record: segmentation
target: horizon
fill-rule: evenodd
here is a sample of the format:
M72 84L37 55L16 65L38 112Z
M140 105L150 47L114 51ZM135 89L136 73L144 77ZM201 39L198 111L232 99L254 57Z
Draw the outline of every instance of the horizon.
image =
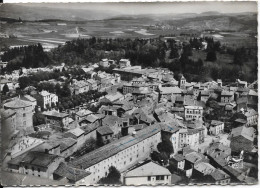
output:
M141 15L152 14L156 15L165 14L182 14L189 13L200 14L206 12L217 12L223 14L232 14L249 12L256 13L258 12L257 7L257 3L252 1L250 2L145 2L126 2L114 3L110 2L102 3L98 2L78 3L18 3L2 4L6 6L11 5L16 5L31 8L36 7L40 8L61 9L70 9L82 11L82 10L103 11L111 12L116 13L119 15Z

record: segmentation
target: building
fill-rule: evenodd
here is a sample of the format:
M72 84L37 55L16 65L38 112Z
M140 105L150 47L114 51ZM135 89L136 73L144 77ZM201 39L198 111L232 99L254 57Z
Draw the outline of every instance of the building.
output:
M186 146L190 146L191 149L197 150L199 145L199 131L196 129L180 129L179 132L179 144L178 148L182 148Z
M178 87L160 87L159 90L159 101L163 99L166 99L168 101L175 101L175 100L177 96L181 96L182 92L180 88Z
M85 81L89 84L89 90L97 90L98 89L98 85L97 81L96 81L93 79L89 79Z
M174 168L178 173L179 171L179 173L184 171L185 163L185 157L181 154L174 154L176 155L172 155L170 160L174 162L172 163L174 167Z
M237 79L236 82L237 83L237 87L247 88L247 82L246 81L242 81L239 79Z
M83 81L78 81L72 85L71 89L73 94L77 95L81 93L83 93L89 91L89 86L88 82L86 82L82 80Z
M215 120L212 120L210 124L210 126L209 130L210 134L215 135L219 135L217 134L223 133L224 129L224 122L219 121Z
M229 103L234 101L234 93L231 91L227 91L223 90L221 93L221 103Z
M200 95L200 100L206 103L209 98L210 95L208 90L203 90L201 91L199 97Z
M186 120L202 120L203 114L203 108L199 106L184 106L185 121Z
M173 153L176 154L178 152L179 148L179 130L181 129L176 126L171 124L172 123L168 123L166 124L161 124L161 128L162 140L164 141L165 139L170 140L173 146Z
M91 173L87 178L76 183L80 184L89 185L97 182L103 177L107 176L109 167L113 166L117 168L121 172L127 169L135 164L139 161L146 159L149 155L156 147L159 142L161 142L161 137L160 126L156 125L151 125L131 135L126 136L119 139L93 151L78 158L70 162L71 165L78 168L83 169Z
M186 89L186 80L184 76L182 75L179 82L179 87L182 89Z
M42 113L45 117L46 122L52 124L61 126L59 127L61 128L66 128L69 124L69 114L64 113L60 113L56 111L52 110L54 111L46 111Z
M75 120L80 121L88 116L89 115L94 113L89 110L83 109L82 109L80 110L79 111L75 113Z
M257 111L256 111L253 109L247 109L247 110L244 114L246 118L247 122L247 124L245 125L250 126L257 125L258 119L258 115Z
M6 134L10 136L15 132L16 128L17 121L16 120L16 111L15 111L11 109L6 109L8 110L1 109L1 129L2 133Z
M32 103L34 110L37 105L37 100L33 97L29 95L24 95L20 97L21 99L29 102Z
M131 67L131 63L129 59L121 59L119 62L119 64L120 68L129 67Z
M8 168L13 172L40 177L51 179L53 179L53 173L57 168L59 166L60 162L64 162L64 158L57 156L58 155L49 154L42 152L32 151L30 151L13 159L8 162Z
M85 138L85 132L81 129L78 127L77 128L71 129L67 131L64 135L65 138L72 138L76 140L77 142L77 149L81 148L85 143L86 139Z
M205 177L206 182L208 183L217 184L215 185L219 184L224 185L229 185L231 180L230 176L222 170L218 169L214 169L216 170L210 174L209 174L206 176Z
M99 62L99 66L104 67L109 67L110 65L110 63L108 59L103 59Z
M39 94L41 98L41 101L37 100L37 104L42 107L46 109L49 105L50 108L52 105L52 103L56 105L56 104L58 101L58 96L56 94L50 93L47 91L44 90L39 93Z
M110 143L113 138L113 134L114 132L109 128L111 127L106 126L102 126L98 128L97 131L97 141L100 145L104 145L108 143Z
M159 165L151 161L141 166L139 166L127 172L126 173L124 177L124 184L128 186L131 185L137 185L135 186L142 185L170 185L171 183L171 175L170 171L166 168Z
M34 109L32 103L28 102L29 101L22 100L19 98L15 98L15 99L11 101L4 104L4 108L5 110L9 109L15 111L16 113L16 119L17 125L16 123L16 128L20 130L33 130L33 117Z
M239 127L232 129L231 134L230 141L231 139L230 147L233 153L234 152L246 151L251 152L254 148L254 144L253 144L255 136L255 129L251 127L248 127L243 126Z

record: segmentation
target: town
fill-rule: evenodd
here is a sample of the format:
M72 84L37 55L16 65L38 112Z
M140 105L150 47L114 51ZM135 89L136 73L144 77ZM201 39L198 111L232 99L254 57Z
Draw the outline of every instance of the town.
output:
M229 41L220 40L217 33L222 31L216 29L191 32L187 27L178 27L171 23L159 22L153 25L137 28L137 33L146 37L132 38L77 37L47 50L41 42L34 44L6 46L0 48L1 130L1 153L2 161L1 184L10 186L17 185L159 185L212 184L224 185L231 184L256 184L258 180L258 91L257 68L257 46L234 39L237 46ZM7 19L6 24L34 24L19 17L18 21ZM157 36L147 33L160 29L171 34ZM244 38L255 41L254 31ZM67 27L66 23L53 24L53 27ZM5 40L19 40L6 34ZM76 27L77 33L82 32L80 28ZM230 31L223 30L223 35Z
M88 67L82 67L82 71L79 75L87 75L88 79L84 78L79 80L71 76L68 88L72 95L73 103L64 105L65 110L56 107L59 102L58 91L63 89L55 87L55 92L51 92L30 86L23 89L23 94L3 101L3 108L1 112L3 120L2 132L6 133L1 138L11 141L6 142L3 167L6 171L25 174L32 176L51 179L79 185L87 185L96 184L107 180L109 174L113 168L120 172L119 179L115 183L121 182L126 185L135 185L138 178L138 184L175 184L179 182L204 182L222 184L233 182L252 182L254 178L251 174L255 174L257 155L257 126L258 114L256 110L258 97L255 88L257 82L250 84L239 79L232 85L223 85L221 79L209 82L188 82L182 74L177 81L172 72L165 68L147 68L143 69L139 66L131 66L131 62L127 59L121 59L118 63L112 60L103 59L99 62ZM9 78L19 78L19 71L13 71L11 75L7 75L1 81L2 92L6 94L15 91L20 84ZM65 71L72 68L63 65L50 68L22 69L23 75L27 76L35 72L41 71L46 74L57 71ZM111 64L116 65L111 74L102 71L94 72L96 67L107 67ZM58 79L47 80L48 83L63 84L67 77L63 76Z

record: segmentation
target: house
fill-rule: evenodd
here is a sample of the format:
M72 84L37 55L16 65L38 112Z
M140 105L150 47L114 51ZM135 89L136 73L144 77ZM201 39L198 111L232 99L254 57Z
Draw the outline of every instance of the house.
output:
M33 131L33 119L34 107L32 103L28 101L23 100L19 98L15 98L15 99L5 103L4 105L3 103L4 109L4 110L8 110L8 109L12 110L16 112L16 129L21 130L29 130Z
M173 148L173 154L176 154L178 152L179 148L179 132L180 128L173 123L166 123L168 124L163 123L162 125L161 123L161 128L162 140L165 141L163 140L171 141Z
M186 120L202 120L203 112L203 108L199 106L184 106L185 121Z
M170 161L174 162L172 163L174 167L174 169L178 172L183 172L185 165L185 157L181 154L174 154L176 155L172 155Z
M213 166L217 168L221 168L227 165L229 161L229 157L231 156L231 148L228 146L226 146L219 142L213 142L209 144L209 145L205 150L205 155L209 158L210 162Z
M89 86L89 90L97 90L98 89L98 85L97 81L96 81L93 79L89 79L85 81L87 82Z
M119 92L117 92L115 93L107 94L104 98L109 100L110 102L114 102L119 101L123 99L124 99L124 95Z
M44 91L39 92L39 95L41 99L39 99L41 100L37 99L37 104L42 107L46 109L48 106L51 107L53 102L53 104L56 104L58 101L58 96L56 94L50 93L48 91L42 90Z
M113 136L112 138L114 132L109 128L111 127L106 126L102 126L98 128L97 131L97 140L99 144L104 145L108 143L112 140Z
M66 132L65 131L64 137L67 138L72 138L76 140L77 142L77 147L78 149L84 145L86 140L85 137L85 132L81 129L79 127L77 128L71 129Z
M74 83L71 87L72 93L75 93L73 94L77 95L81 93L83 93L89 91L89 86L88 82L81 80L82 81L78 81Z
M175 99L175 107L183 107L184 105L184 100L185 100L184 96L177 96Z
M206 175L205 177L205 181L202 183L208 183L224 185L229 185L231 180L230 176L222 170L218 169L214 169L216 170L210 174Z
M204 179L206 175L212 174L216 169L212 165L207 162L198 162L200 163L195 163L193 171L192 178L196 179L198 183L199 182L203 182L204 184Z
M54 124L54 125L58 124L60 127L61 128L66 128L69 124L69 114L65 113L60 113L54 110L50 111L46 111L42 113L44 116L47 123Z
M124 176L124 183L126 186L133 185L137 185L135 186L142 185L170 185L171 183L171 175L170 171L166 168L159 165L152 161L137 167L127 172L126 173Z
M210 126L209 130L210 134L215 135L219 135L217 134L223 133L224 129L224 122L219 121L215 120L212 120L210 124Z
M12 171L10 172L15 172L28 175L46 178L53 179L53 174L61 162L64 162L64 158L60 157L56 155L44 153L44 152L31 151L12 159L8 162L8 168Z
M247 124L245 125L250 126L257 125L258 119L258 112L253 109L247 109L247 110L244 114L246 118L247 122Z
M245 97L241 97L236 100L236 103L237 107L236 105L237 111L238 112L240 112L242 110L240 109L247 110L248 99Z
M195 149L196 151L198 149L199 141L199 131L196 129L180 129L179 132L179 144L178 148L181 148L186 146L190 146L191 149Z
M120 68L129 67L131 67L131 63L129 59L121 59L119 62L119 64Z
M104 67L109 67L110 65L109 60L107 59L103 59L99 62L99 66Z
M239 127L232 129L230 137L231 143L230 142L230 147L233 153L234 152L246 151L250 152L252 151L254 147L253 144L255 136L255 129L251 127L248 127L243 126Z
M37 100L33 97L29 95L24 95L20 97L22 100L28 101L32 103L34 110L37 104Z
M62 179L66 178L68 181L68 183L75 184L76 182L80 182L81 179L88 178L86 177L90 175L90 172L86 172L86 171L79 168L75 168L70 166L63 162L61 162L57 169L54 171L53 175L53 179L56 180L60 181Z
M200 100L205 102L206 103L210 96L210 94L208 90L203 90L201 91L199 97L200 95Z
M221 93L221 103L229 103L233 101L234 99L234 92L230 91L226 91L224 89Z
M80 110L77 112L76 112L75 116L75 120L79 121L87 117L89 115L94 113L89 110L83 109L82 109Z
M168 101L173 101L171 100L175 101L175 99L177 96L181 96L182 92L180 88L178 87L160 87L159 90L159 101L163 99L166 99Z

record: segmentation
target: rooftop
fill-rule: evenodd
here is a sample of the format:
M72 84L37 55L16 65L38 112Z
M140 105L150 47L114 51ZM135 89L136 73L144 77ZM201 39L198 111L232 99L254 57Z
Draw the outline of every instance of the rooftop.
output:
M7 108L16 109L32 106L32 105L30 102L23 100L19 98L15 98L15 99L11 101L4 104L4 106Z
M109 128L111 127L106 126L102 126L98 128L97 131L99 134L103 136L104 135L113 134L113 131Z
M233 128L231 132L232 137L242 136L247 139L251 141L253 141L255 136L255 131L253 127L251 127L239 126L241 127Z
M48 116L62 118L64 118L70 115L66 113L60 113L54 110L52 111L46 111L42 113L43 115Z
M178 87L160 87L159 90L161 94L173 94L171 93L181 94L182 92L180 88Z
M82 167L82 169L85 169L106 159L133 145L138 143L159 132L160 132L160 126L157 125L159 124L155 124L148 127L137 132L138 133L134 136L130 135L120 138L120 139L110 143L87 154L86 154L79 158L75 160L70 162L73 166L78 167Z
M152 162L147 163L132 170L126 173L125 177L141 177L148 176L165 175L171 175L170 171L166 168L159 165L151 161Z
M216 126L224 124L223 123L223 122L215 120L212 120L211 122L211 126Z
M66 177L68 179L73 182L79 181L80 180L91 174L90 172L85 172L87 171L76 168L70 166L65 164L63 161L54 172L54 174L56 174L62 177Z

